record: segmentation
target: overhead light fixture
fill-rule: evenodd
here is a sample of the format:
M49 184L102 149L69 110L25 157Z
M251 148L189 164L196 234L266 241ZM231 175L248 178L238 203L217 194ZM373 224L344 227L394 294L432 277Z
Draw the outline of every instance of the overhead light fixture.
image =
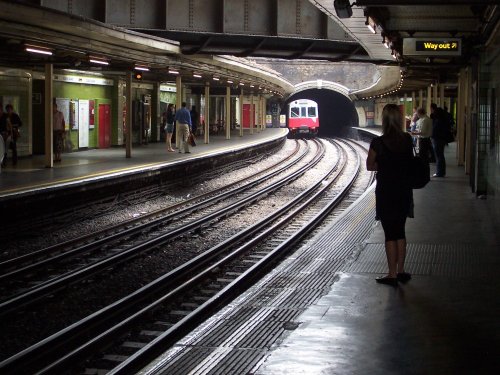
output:
M227 80L227 83L231 84L234 82L231 80Z
M133 68L136 70L145 71L149 71L149 68L145 66L141 66L137 65Z
M245 84L242 82L239 83L240 86L244 86Z
M170 74L179 75L179 71L173 69L169 69L168 72Z
M100 58L91 56L90 58L89 56L89 62L96 64L103 65L109 65L109 62L107 60Z
M344 18L348 18L352 17L353 14L352 7L349 0L334 0L334 6L337 16L342 19Z
M33 45L26 44L25 46L25 50L28 52L47 55L52 55L53 53L50 49Z
M252 84L250 84L250 88L254 88L255 86Z
M202 75L198 73L193 73L193 77L198 78L202 78Z
M218 77L214 76L213 79L214 81L218 81L221 79Z

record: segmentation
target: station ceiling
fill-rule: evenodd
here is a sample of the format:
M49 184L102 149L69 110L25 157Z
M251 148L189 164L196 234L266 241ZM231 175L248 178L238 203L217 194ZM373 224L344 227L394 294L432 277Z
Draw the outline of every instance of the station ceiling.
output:
M331 0L311 0L322 6L341 24L348 28L371 56L376 56L384 49L391 54L393 61L401 67L405 74L404 86L400 90L408 92L424 88L433 83L453 84L456 80L460 68L468 64L481 53L483 47L488 42L499 23L500 11L500 0L357 0L352 8L353 14L350 18L339 18ZM413 51L411 43L417 41L459 42L459 51ZM366 22L375 26L375 34L367 28ZM354 1L337 1L337 7L343 3L354 3ZM389 48L384 47L384 40Z
M56 67L88 69L88 56L93 53L107 56L113 60L113 69L123 73L139 60L155 69L156 79L173 79L167 75L167 67L182 67L191 72L197 68L207 74L221 73L234 74L243 80L251 78L221 62L214 63L218 54L245 57L278 57L286 59L315 59L319 60L368 62L387 67L400 67L406 76L401 91L408 92L424 88L431 83L448 83L452 86L459 70L477 56L499 23L500 0L355 0L286 0L137 0L133 1L111 0L44 0L8 1L0 0L0 64L5 66L28 67L41 67L47 61L53 61ZM450 54L436 53L408 54L403 46L408 38L422 38L432 41L460 41L460 53ZM22 47L26 42L44 42L58 51L52 58L27 56ZM353 16L345 18L337 13L334 3L339 6L348 4ZM9 5L31 5L20 13ZM375 26L375 33L368 31L367 21ZM66 22L55 22L59 15L67 18ZM388 41L388 49L383 44L383 40ZM242 65L237 61L232 66Z

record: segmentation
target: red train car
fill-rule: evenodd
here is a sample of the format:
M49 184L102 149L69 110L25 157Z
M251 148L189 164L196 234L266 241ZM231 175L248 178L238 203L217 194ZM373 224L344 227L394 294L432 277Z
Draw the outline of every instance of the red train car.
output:
M299 99L289 103L288 114L288 127L292 136L299 136L303 135L308 136L317 136L319 128L318 106L316 102L308 99Z

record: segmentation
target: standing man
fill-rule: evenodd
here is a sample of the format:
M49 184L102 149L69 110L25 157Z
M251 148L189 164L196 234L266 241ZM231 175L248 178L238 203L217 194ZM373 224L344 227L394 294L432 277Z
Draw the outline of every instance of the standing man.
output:
M5 108L7 113L7 129L11 128L12 139L10 145L12 152L12 160L14 167L17 163L18 156L17 153L17 140L20 136L19 126L20 127L22 126L22 122L18 114L14 112L12 104L7 104Z
M427 116L426 112L424 108L420 107L416 111L418 118L416 125L416 131L412 132L412 135L419 135L419 156L427 162L432 162L433 159L434 161L431 139L433 124L431 118Z
M179 154L184 148L184 153L190 153L189 148L189 138L190 132L192 125L190 113L186 107L186 102L182 102L181 108L176 112L175 117L176 124L179 129L179 134L181 138L180 143Z
M433 147L436 160L436 172L432 177L444 177L446 174L446 164L444 152L444 148L447 142L447 120L442 109L437 107L436 103L431 103L431 117L433 124L432 136L431 137Z

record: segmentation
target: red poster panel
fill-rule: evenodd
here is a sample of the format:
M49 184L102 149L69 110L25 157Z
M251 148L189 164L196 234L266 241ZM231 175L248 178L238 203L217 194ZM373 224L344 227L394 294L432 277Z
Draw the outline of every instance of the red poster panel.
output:
M109 148L111 144L111 138L110 140L111 132L111 119L110 104L99 104L98 108L99 122L99 148Z

